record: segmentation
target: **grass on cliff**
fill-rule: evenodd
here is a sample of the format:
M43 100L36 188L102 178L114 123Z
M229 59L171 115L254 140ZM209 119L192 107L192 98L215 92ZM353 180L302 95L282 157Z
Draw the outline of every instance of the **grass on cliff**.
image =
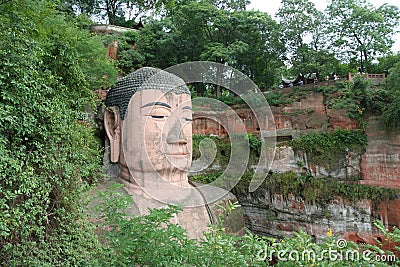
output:
M305 153L308 161L311 163L321 166L329 170L335 169L345 165L345 159L350 153L360 155L366 151L367 143L367 136L360 130L337 129L332 132L311 132L301 135L290 142L290 147L291 145L297 154Z
M212 150L216 150L214 162L215 163L222 166L225 166L230 162L232 149L229 137L223 138L216 136L195 134L193 136L193 154L192 159L195 160L199 159L202 155L200 148L202 147L204 156L207 157L211 156L214 153L208 153ZM256 163L260 156L261 151L262 141L257 137L251 134L246 134L248 135L243 135L241 139L236 139L235 143L239 146L243 145L247 145L246 142L248 142L249 150L249 165ZM240 144L236 142L241 142Z
M376 205L384 201L392 200L400 197L400 191L392 188L386 188L360 184L350 180L346 181L340 181L334 178L318 178L308 175L298 175L293 172L277 173L269 173L260 187L254 192L250 193L248 190L249 183L253 177L254 172L246 172L232 191L239 200L245 196L251 195L265 197L265 191L269 191L269 195L280 194L287 200L290 196L301 197L307 203L323 207L327 206L335 197L341 197L351 202L366 200L370 200ZM211 173L204 175L197 175L189 178L193 181L209 183L220 177L223 173ZM220 178L223 182L224 177Z

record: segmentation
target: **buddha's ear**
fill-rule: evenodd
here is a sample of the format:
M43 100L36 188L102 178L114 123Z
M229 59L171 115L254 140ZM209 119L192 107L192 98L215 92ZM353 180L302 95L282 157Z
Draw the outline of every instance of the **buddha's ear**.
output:
M110 141L110 156L111 162L116 163L119 161L120 154L121 138L121 118L120 116L118 107L109 107L105 109L104 116L104 125L106 133Z

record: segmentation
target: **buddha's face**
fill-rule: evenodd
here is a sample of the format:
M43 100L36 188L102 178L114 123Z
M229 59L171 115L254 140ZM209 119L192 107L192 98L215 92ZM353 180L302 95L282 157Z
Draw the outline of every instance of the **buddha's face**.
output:
M167 93L157 90L143 90L134 94L130 100L126 115L122 127L122 139L121 164L126 164L130 171L146 173L151 172L157 172L164 180L173 182L182 178L175 177L187 172L191 165L192 149L192 107L190 94L183 94Z

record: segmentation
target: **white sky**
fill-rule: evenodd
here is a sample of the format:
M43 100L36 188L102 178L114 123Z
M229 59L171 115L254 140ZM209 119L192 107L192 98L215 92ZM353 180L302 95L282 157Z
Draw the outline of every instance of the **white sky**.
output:
M281 0L251 0L247 8L249 10L253 9L265 12L269 13L273 18L281 5ZM400 8L400 0L388 0L384 1L380 0L369 0L370 3L377 7L378 7L385 3L396 6ZM322 11L326 8L328 1L326 0L309 0L315 4L316 8ZM392 49L395 52L400 52L400 33L397 33L395 37L395 42Z

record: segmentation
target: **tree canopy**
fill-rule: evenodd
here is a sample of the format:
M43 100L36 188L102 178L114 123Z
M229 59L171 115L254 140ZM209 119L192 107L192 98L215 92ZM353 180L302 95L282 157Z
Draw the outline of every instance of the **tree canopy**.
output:
M395 6L384 4L376 8L371 4L365 0L333 0L327 10L329 34L333 41L331 45L332 50L335 50L338 59L348 62L357 62L363 69L370 66L372 61L381 56L388 54L394 42L393 37L395 28L399 25L400 14L399 9Z
M179 63L196 60L209 60L229 65L242 71L255 81L261 87L271 87L279 81L281 67L286 66L295 77L300 73L316 73L324 76L339 72L356 70L360 65L364 71L373 70L373 63L379 58L390 54L396 27L400 25L400 12L397 7L386 4L375 7L366 0L357 0L331 1L325 11L318 10L310 0L283 0L275 20L265 13L245 10L250 0L176 0L172 1L158 0L133 1L127 0L65 0L60 2L59 9L73 16L83 14L95 21L133 28L139 22L145 23L147 29L142 29L139 33L135 44L137 51L125 51L121 54L123 63L119 66L126 72L145 64L163 68Z
M0 261L3 266L42 266L45 262L50 265L55 265L69 257L72 265L87 265L91 255L84 247L95 246L97 241L91 233L88 224L82 219L80 200L83 187L96 181L100 173L100 162L99 145L95 138L92 128L87 126L89 122L87 114L94 106L92 90L101 87L107 87L115 82L117 71L113 64L104 56L106 51L101 41L86 30L82 30L71 20L58 14L51 2L47 1L13 0L0 5L0 93Z

